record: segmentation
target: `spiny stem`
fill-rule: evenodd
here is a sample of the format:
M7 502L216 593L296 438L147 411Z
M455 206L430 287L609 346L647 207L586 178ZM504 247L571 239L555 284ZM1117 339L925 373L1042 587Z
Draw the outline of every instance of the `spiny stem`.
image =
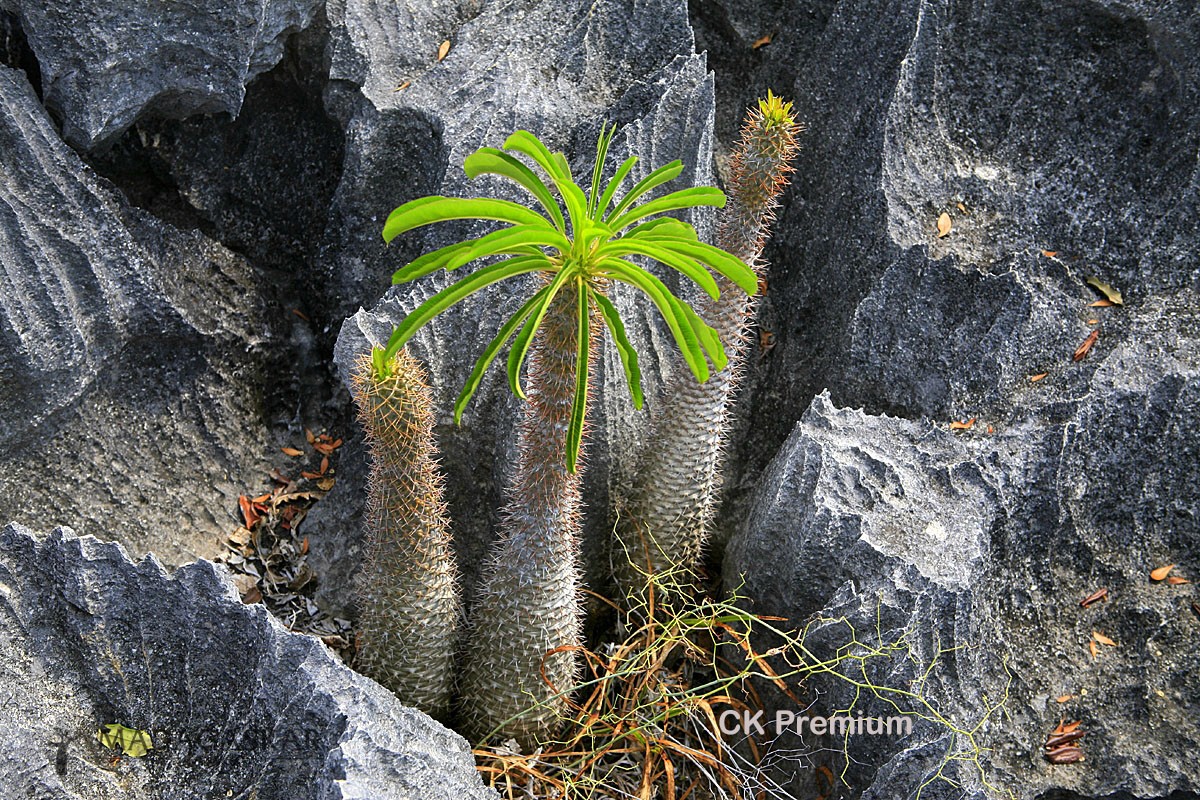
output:
M718 280L721 295L715 302L706 296L697 305L697 314L716 330L729 356L729 365L698 384L686 370L678 370L665 388L666 401L657 404L651 435L635 475L625 511L618 525L618 546L613 558L617 580L624 593L640 591L646 584L645 572L662 572L677 566L692 567L698 559L715 511L721 483L720 467L727 436L730 400L742 374L756 302L721 276ZM766 266L760 258L781 193L793 168L790 163L799 148L795 138L800 128L790 114L791 107L770 94L748 115L732 159L729 198L718 224L717 245L751 266L762 281Z
M391 690L401 701L442 719L448 715L460 608L442 478L437 466L430 392L420 365L404 350L388 361L385 375L375 371L371 356L362 356L352 377L352 389L371 454L366 517L366 559L358 580L360 640L356 667Z

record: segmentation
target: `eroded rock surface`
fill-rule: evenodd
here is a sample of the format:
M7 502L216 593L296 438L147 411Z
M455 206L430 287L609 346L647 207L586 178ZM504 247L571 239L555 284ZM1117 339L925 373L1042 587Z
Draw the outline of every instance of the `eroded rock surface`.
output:
M227 531L238 496L271 467L261 445L267 435L261 405L266 370L279 356L265 349L271 337L254 271L245 260L195 231L180 230L131 205L63 143L21 72L0 66L0 389L0 436L5 444L5 467L0 477L0 516L33 525L71 523L82 532L120 540L138 554L154 551L170 564L216 553L218 535Z
M1195 596L1190 586L1151 584L1147 573L1160 564L1199 562L1199 437L1189 424L1200 402L1196 248L1200 115L1197 110L1199 20L1186 4L905 2L882 13L875 3L759 5L700 1L693 6L701 41L717 47L718 86L735 95L773 88L791 95L809 128L806 151L767 255L774 263L763 323L776 337L753 374L752 424L734 456L741 476L725 517L735 534L724 563L727 583L745 573L756 610L804 621L814 615L845 617L873 637L877 618L886 637L909 631L914 659L878 676L906 686L941 648L957 647L923 688L958 721L971 719L1012 680L1006 713L985 728L985 776L1020 797L1193 796L1200 780L1189 754L1199 747ZM947 744L926 727L912 741L854 740L848 796L891 797L930 778ZM1083 763L1052 766L1041 746L1062 717L1084 720ZM769 14L795 12L768 45L739 55L735 46L770 31ZM1093 276L1122 291L1124 305L1097 308ZM845 688L821 683L817 704L832 710L847 702ZM1118 642L1092 658L1087 647L1095 630ZM1111 601L1083 610L1078 601L1103 585ZM846 632L827 624L817 639L832 648ZM959 796L959 790L931 784L923 796ZM964 774L971 795L984 796L981 782ZM936 221L945 212L951 233L939 238ZM952 434L949 422L973 420L972 427ZM1094 345L1072 358L1096 330Z
M235 3L194 0L141 4L135 11L125 5L89 0L8 0L40 64L47 107L61 117L63 137L76 148L91 149L108 144L143 114L174 118L221 111L238 114L248 81L273 67L281 59L287 36L307 26L320 6L319 0L275 0Z
M183 567L170 576L153 556L134 563L119 546L59 529L42 537L16 524L0 531L0 680L7 696L0 712L10 743L0 754L0 790L7 796L37 798L185 798L256 797L264 799L436 798L484 800L496 796L482 786L466 741L421 713L400 705L385 689L347 669L315 638L289 633L260 606L243 606L225 570L203 560ZM96 742L95 730L113 722L151 733L154 748L147 756L111 762L113 753Z

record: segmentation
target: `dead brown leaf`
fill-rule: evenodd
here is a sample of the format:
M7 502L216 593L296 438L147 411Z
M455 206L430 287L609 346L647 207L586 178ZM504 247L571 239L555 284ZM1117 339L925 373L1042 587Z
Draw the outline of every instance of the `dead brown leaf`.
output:
M938 217L937 224L937 234L938 238L944 238L952 231L952 221L950 215L944 212Z
M1150 578L1154 581L1161 581L1167 578L1169 574L1175 565L1171 564L1154 569L1150 573Z
M1080 361L1085 357L1095 344L1098 339L1100 333L1099 329L1095 329L1091 333L1076 350L1073 355L1073 361Z
M964 422L960 421L952 421L949 425L950 430L967 430L972 428L976 422L976 418L972 418L969 420Z
M1048 258L1052 258L1058 255L1058 251L1042 250L1041 255Z
M302 451L295 448L289 447L282 447L281 451L285 454L292 457L298 457L303 455Z
M450 40L444 40L438 48L437 60L440 62L446 58L451 48L451 44Z
M1167 579L1168 584L1173 585L1183 585L1192 583L1189 580L1179 576L1169 576Z
M402 91L406 89L411 85L411 81L405 81L398 86L392 91L397 92Z
M1038 374L1029 376L1030 382L1038 382L1042 380L1048 376L1048 372L1044 372Z
M1061 695L1055 698L1057 703L1062 704L1066 703L1073 699L1075 695L1068 694L1064 694L1066 695Z
M774 34L767 34L755 40L752 44L752 49L756 50L771 43Z
M1116 642L1107 636L1096 631L1093 631L1093 638L1098 642L1107 646L1114 647L1118 646Z
M322 441L322 436L312 443L313 448L323 455L327 456L332 454L335 450L343 444L343 440L339 438L335 441Z
M1098 658L1099 651L1096 642L1092 639L1089 643L1089 650L1093 659L1094 660Z

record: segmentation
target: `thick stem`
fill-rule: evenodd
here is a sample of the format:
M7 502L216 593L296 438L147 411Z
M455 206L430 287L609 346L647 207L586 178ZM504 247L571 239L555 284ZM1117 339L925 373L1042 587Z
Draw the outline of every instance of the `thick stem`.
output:
M698 560L716 508L721 482L721 467L728 429L731 398L742 377L756 302L727 280L719 278L720 298L697 303L697 313L716 330L730 360L726 369L715 372L706 383L698 383L687 370L677 370L665 389L663 401L656 405L651 435L639 463L617 530L617 547L613 557L614 572L624 593L643 590L646 572L661 574L676 567L692 568ZM730 199L719 221L717 245L750 265L762 281L766 271L760 257L796 149L795 137L798 127L786 113L766 115L762 107L748 116L731 164Z
M370 356L364 356L357 365L351 385L372 458L368 486L365 565L358 579L359 611L357 668L394 692L401 701L442 719L448 716L457 628L460 612L448 519L443 498L443 480L437 467L430 392L420 365L403 350L392 360L387 378L373 373Z
M539 330L530 357L527 404L518 427L517 460L503 513L499 539L486 560L479 594L470 616L470 637L461 686L460 721L466 734L477 740L496 730L501 739L515 738L528 748L553 730L577 677L577 655L581 626L579 551L581 510L580 471L569 473L565 463L566 439L576 381L578 333L576 287L568 286L555 298ZM588 338L588 363L594 362L595 338Z

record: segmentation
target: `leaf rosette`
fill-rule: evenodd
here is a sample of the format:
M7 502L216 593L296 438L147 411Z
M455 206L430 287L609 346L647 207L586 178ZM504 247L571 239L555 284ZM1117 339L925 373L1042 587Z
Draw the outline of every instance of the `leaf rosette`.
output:
M602 172L615 127L602 126L588 194L575 182L564 154L550 151L534 134L521 130L508 137L501 149L482 147L464 160L464 170L473 179L489 173L513 181L530 194L537 207L501 199L430 196L410 201L391 212L382 231L385 242L422 226L453 220L473 219L503 222L503 228L426 253L394 273L393 284L405 284L441 270L452 271L485 259L490 261L426 300L396 327L385 347L373 351L373 370L385 377L392 357L430 320L487 286L537 272L546 277L536 292L505 322L477 360L454 406L457 424L485 373L511 340L506 369L511 390L524 400L521 372L535 336L555 298L565 289L574 289L578 347L573 405L567 433L566 464L571 473L576 470L586 417L590 334L594 318L602 319L619 353L634 406L641 409L643 398L638 358L619 313L606 294L613 283L624 283L645 294L661 314L692 374L701 382L708 381L711 366L722 371L729 362L717 332L649 270L633 259L652 261L683 274L715 300L720 294L714 271L751 296L757 292L757 280L752 270L736 256L699 240L694 227L668 214L690 208L725 205L725 194L713 187L691 187L652 197L653 192L681 175L684 164L677 160L651 171L618 199L617 195L639 159L628 157L602 189ZM538 171L516 156L526 157Z

